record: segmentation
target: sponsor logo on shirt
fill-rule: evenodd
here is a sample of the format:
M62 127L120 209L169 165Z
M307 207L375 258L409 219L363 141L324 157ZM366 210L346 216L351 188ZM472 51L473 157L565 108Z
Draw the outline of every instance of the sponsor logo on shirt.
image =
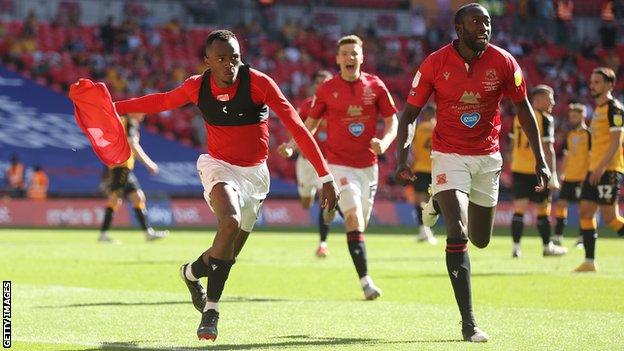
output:
M460 99L460 102L462 102L466 104L480 104L479 100L481 97L479 93L475 93L471 91L470 92L464 91Z
M523 78L522 72L520 68L518 68L514 73L514 82L516 86L517 87L518 87L522 84Z
M443 75L445 80L448 80L450 76L450 72L444 72Z
M220 94L222 95L217 95L216 99L219 101L228 101L230 100L229 95L230 94Z
M338 92L334 91L332 94L332 95L336 100L338 97Z
M353 135L357 137L361 136L363 133L365 129L365 127L363 123L359 122L357 123L351 123L348 127L349 132Z
M436 185L442 185L447 183L447 178L445 173L441 173L443 174L438 174L436 177Z
M420 71L418 71L415 75L412 84L412 88L416 88L418 86L421 75Z
M347 114L352 117L357 116L361 116L362 114L363 108L362 106L354 105L349 105L348 109L347 110Z
M470 128L472 128L479 122L480 118L480 114L476 112L472 112L474 113L465 113L461 115L460 120L463 124Z

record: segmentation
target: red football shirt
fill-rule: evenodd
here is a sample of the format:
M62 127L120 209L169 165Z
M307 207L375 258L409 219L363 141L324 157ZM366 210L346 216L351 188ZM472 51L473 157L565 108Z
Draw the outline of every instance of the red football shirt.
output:
M317 89L309 117L316 119L323 117L327 119L327 145L326 150L328 163L358 168L364 168L377 164L377 157L370 145L370 140L375 137L378 118L384 118L392 116L397 110L388 90L383 82L376 76L362 72L358 80L352 82L348 82L338 75L320 85Z
M472 65L467 64L451 43L431 54L424 60L414 78L407 102L418 107L423 107L432 93L435 93L435 102L437 106L437 123L434 129L432 140L432 150L447 153L456 153L464 155L486 155L499 151L499 135L501 127L500 104L503 95L510 97L513 102L519 102L526 98L526 85L520 68L513 56L499 47L489 44L485 51L473 61Z
M259 123L239 126L223 126L206 124L207 134L207 148L209 155L234 165L246 167L260 164L267 159L269 138L268 120L264 120ZM250 83L252 101L256 104L265 104L273 110L292 135L300 148L313 165L319 176L324 176L330 174L327 165L318 147L295 110L285 97L275 82L265 74L250 68ZM119 114L125 114L134 112L155 113L176 108L189 103L197 104L202 80L201 74L190 77L180 86L168 92L147 95L142 97L115 102L115 106ZM217 100L227 101L233 98L236 94L240 79L231 86L226 88L219 88L211 75L211 91Z
M325 158L326 156L327 127L327 122L325 118L321 118L321 120L314 135L314 138L318 145ZM305 122L309 115L312 107L313 97L308 97L302 102L297 111L302 120Z

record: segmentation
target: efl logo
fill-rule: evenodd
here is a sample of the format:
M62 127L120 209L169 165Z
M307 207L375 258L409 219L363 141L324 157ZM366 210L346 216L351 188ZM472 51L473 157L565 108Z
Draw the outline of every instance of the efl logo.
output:
M442 185L447 183L446 175L447 174L443 173L436 176L436 185Z
M3 303L2 315L3 323L3 348L11 348L11 281L3 281L3 293L2 297Z

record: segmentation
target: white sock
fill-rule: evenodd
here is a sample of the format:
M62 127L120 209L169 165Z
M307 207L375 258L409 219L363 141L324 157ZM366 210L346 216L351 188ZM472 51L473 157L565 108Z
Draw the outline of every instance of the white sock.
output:
M560 242L564 241L563 240L563 235L556 235L555 238Z
M218 302L215 302L207 301L205 306L203 312L205 312L211 309L213 309L218 312L219 311Z
M360 279L361 287L363 288L368 285L373 285L373 282L369 275L367 275L361 278Z
M592 264L594 263L594 259L590 258L586 258L585 261L585 263L592 263Z
M521 248L521 247L520 243L513 243L513 249L516 250L520 250Z
M327 248L327 243L324 241L320 241L319 246L319 247L326 248Z
M191 265L192 264L187 264L184 272L185 276L188 280L195 281L199 281L199 279L194 276L192 272Z

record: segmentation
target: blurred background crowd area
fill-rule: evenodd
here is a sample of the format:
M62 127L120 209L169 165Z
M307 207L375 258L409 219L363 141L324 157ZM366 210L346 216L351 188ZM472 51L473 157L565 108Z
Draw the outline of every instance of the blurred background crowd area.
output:
M173 89L189 76L203 72L203 44L208 33L215 28L229 28L237 34L242 46L243 61L271 76L296 108L310 94L312 74L321 68L335 72L336 39L346 34L356 34L364 40L364 71L379 75L389 88L399 108L403 107L412 78L425 56L454 39L453 13L461 5L470 1L446 0L429 1L407 0L248 0L138 1L0 0L0 55L3 65L58 91L67 91L70 84L83 77L106 82L115 100ZM623 1L543 0L480 1L490 10L493 26L492 43L506 49L517 58L529 85L548 84L555 89L557 104L554 111L557 129L556 150L560 152L566 128L567 103L582 102L592 111L592 103L587 84L591 70L599 65L613 68L619 77L616 94L621 100L624 87L622 63L624 59L624 20L624 5ZM195 107L188 106L177 110L150 116L145 120L146 127L171 139L202 149L206 138L203 119ZM392 185L391 175L395 165L395 145L380 159L380 180L379 197L397 200L404 195L402 188ZM288 180L294 178L294 161L279 158L272 146L268 163L273 176ZM502 107L503 125L501 140L504 154L510 150L506 135L510 130L514 113L511 104L505 102ZM289 138L285 129L273 115L270 124L273 147ZM503 184L509 183L509 170L503 172Z

